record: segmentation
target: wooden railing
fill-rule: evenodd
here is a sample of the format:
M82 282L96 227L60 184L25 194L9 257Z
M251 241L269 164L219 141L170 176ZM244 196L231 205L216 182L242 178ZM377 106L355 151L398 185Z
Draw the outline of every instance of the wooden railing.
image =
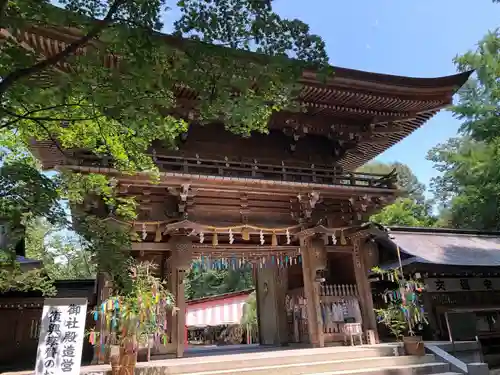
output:
M322 312L322 320L323 332L325 335L325 341L345 341L346 338L356 335L362 335L361 325L362 319L359 303L357 286L353 284L333 285L322 284L319 291L320 297L320 308ZM299 316L303 317L306 310L306 304L311 302L306 301L303 288L301 288L287 291L288 310L299 311ZM303 336L306 332L307 326L304 318L299 318L298 327ZM294 317L298 314L293 314Z
M162 172L175 172L189 174L235 178L245 178L278 181L351 186L396 189L396 175L393 173L386 175L371 174L367 173L342 172L342 167L311 164L307 166L303 165L280 163L282 165L262 163L257 160L249 161L237 161L227 158L216 160L197 157L167 156L152 156ZM112 163L105 159L87 153L78 155L77 160L78 164L88 166L105 166L112 167Z
M336 285L321 284L320 291L320 296L358 296L357 286L353 284L334 284Z

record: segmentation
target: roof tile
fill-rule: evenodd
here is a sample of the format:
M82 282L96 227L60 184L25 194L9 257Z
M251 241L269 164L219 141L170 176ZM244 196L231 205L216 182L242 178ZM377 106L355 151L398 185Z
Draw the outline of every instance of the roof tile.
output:
M495 236L477 235L422 233L399 233L392 232L391 235L393 241L400 246L401 250L410 255L417 257L419 262L428 263L451 265L488 266L500 266L500 237Z

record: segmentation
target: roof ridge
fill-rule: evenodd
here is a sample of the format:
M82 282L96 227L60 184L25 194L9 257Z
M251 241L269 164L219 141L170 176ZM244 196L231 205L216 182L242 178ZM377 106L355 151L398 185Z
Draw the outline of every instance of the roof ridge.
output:
M500 237L500 231L483 230L473 229L447 228L418 227L389 226L388 225L389 232L418 234L422 233L427 234L451 234L456 235L460 234L467 235L492 236L496 236Z
M415 236L425 235L430 236L428 235L439 236L451 236L458 237L456 236L465 237L474 237L495 238L499 238L500 240L500 233L496 234L488 234L466 233L456 233L450 232L452 233L444 232L443 233L437 232L411 232L399 231L397 232L393 232L390 234L397 235L417 235Z

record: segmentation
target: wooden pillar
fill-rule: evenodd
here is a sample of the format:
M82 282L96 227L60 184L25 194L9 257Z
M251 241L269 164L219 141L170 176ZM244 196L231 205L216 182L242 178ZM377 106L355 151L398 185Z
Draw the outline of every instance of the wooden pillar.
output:
M185 292L184 279L185 271L181 269L176 269L177 276L176 301L178 309L176 317L177 317L176 328L177 333L176 350L176 354L177 358L181 358L184 354L185 344L185 319L186 313Z
M307 302L307 315L309 339L310 342L313 347L324 347L324 337L323 333L319 292L319 285L315 282L316 274L316 258L315 253L317 244L312 245L311 239L301 239L301 249L302 265L304 284L304 296Z
M93 357L92 364L101 364L109 362L109 345L107 345L107 342L109 334L106 330L106 326L103 317L99 313L99 318L95 325L95 330L99 335L98 341L94 348L94 353ZM104 273L99 273L97 277L96 284L97 304L96 308L99 309L101 305L104 301L110 297L111 287L111 282L108 276ZM101 342L103 343L101 346Z
M432 301L430 296L428 292L424 292L422 295L424 311L427 312L427 318L429 323L429 327L432 332L432 340L438 341L440 337L440 329L436 319L437 317L435 313L435 309L433 307Z
M261 345L271 345L278 346L288 344L288 333L287 318L285 309L285 305L287 285L287 270L275 265L257 270L257 282L256 282L258 313L259 337L259 341ZM265 313L260 314L261 311Z
M368 271L365 266L365 261L363 252L366 250L362 244L362 238L353 238L353 260L356 280L360 301L359 301L362 314L364 330L368 337L369 337L372 332L374 342L368 342L371 344L379 343L379 340L375 313L373 303L371 288L368 278Z
M259 276L259 271L258 267L254 267L253 270L253 282L255 286L256 295L257 323L258 321L257 328L258 340L259 344L262 344L263 330L263 328L261 322L263 318L263 314L261 314L263 306L262 307L261 299L262 297L258 295L263 292L259 292L259 279L258 274Z
M311 275L310 275L313 286L314 293L313 293L315 312L316 310L316 320L318 336L319 347L324 347L325 343L323 327L323 322L321 310L320 287L320 283L316 281L316 272L319 270L324 270L327 264L326 259L326 250L324 246L324 242L319 240L312 240L309 252L309 258L313 267L311 269Z
M286 298L288 287L288 269L283 267L279 268L277 266L276 281L277 285L276 286L277 300L276 307L278 319L278 327L279 343L281 346L288 345L290 336L289 334L288 319L286 309Z
M174 349L175 354L177 357L177 340L178 342L177 333L178 317L179 311L177 310L174 314L168 317L167 322L167 330L170 341ZM173 294L175 301L175 306L178 307L177 296L178 275L175 269L176 268L172 269L171 265L169 263L168 283L169 291Z
M171 338L171 342L174 348L176 357L179 358L183 357L185 345L185 319L186 309L185 296L184 277L185 271L180 269L175 268L170 271L169 286L174 297L177 309L176 313L168 319L167 325L168 329L168 334Z
M172 321L170 325L171 329L171 341L175 349L176 358L183 358L185 346L185 320L186 308L185 295L184 276L186 271L189 267L192 259L192 244L191 239L186 236L173 236L169 242L169 246L171 254L167 261L170 273L171 282L169 283L169 287L174 296L177 309L176 314L172 317Z

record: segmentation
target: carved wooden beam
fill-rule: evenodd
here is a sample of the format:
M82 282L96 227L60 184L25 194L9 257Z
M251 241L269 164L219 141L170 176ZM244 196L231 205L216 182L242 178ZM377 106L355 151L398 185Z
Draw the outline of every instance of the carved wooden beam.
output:
M306 194L297 194L297 200L299 204L300 209L299 214L299 218L298 216L299 221L310 221L311 217L316 204L320 202L320 195L317 191L313 191Z
M389 135L403 132L405 129L396 121L387 121L383 122L371 123L366 131L370 134L381 134L379 135L385 134ZM413 116L404 120L399 121L407 121L413 119Z
M338 229L328 228L322 225L318 225L320 226L317 226L305 229L295 234L296 239L297 238L306 239L315 235L318 234L335 235L338 231Z
M189 214L189 208L192 208L194 204L193 197L194 197L194 193L190 185L186 183L177 188L171 187L167 188L169 193L174 196L178 198L178 211L180 215L185 219L187 219Z
M134 242L131 246L131 250L134 251L142 251L165 252L171 251L171 247L168 243L162 242L164 243L154 242Z

